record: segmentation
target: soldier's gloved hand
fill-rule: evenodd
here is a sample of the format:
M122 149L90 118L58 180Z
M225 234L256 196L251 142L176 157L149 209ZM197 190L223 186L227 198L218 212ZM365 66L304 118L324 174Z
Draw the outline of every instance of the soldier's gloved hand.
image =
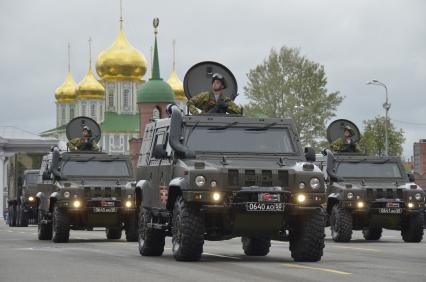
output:
M222 102L217 105L217 106L219 110L227 110L228 106L229 105L225 102Z

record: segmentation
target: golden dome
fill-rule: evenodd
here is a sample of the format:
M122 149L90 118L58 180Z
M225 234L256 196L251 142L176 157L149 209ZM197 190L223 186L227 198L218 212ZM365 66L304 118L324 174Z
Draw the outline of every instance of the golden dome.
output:
M187 99L184 93L184 90L182 81L179 79L175 70L173 70L167 82L171 87L173 91L175 94L176 100L185 100Z
M77 98L77 85L71 74L71 72L68 72L68 73L65 80L62 85L57 88L55 92L55 97L57 101L57 103L71 103L76 102Z
M103 79L135 79L139 80L146 72L147 66L145 57L135 48L129 43L125 36L124 32L120 29L119 35L110 48L101 52L96 61L96 70L99 76Z
M93 73L92 68L89 68L88 72L86 76L80 83L78 87L78 99L86 99L84 100L94 99L103 100L105 97L105 89L103 85L99 82L98 82Z

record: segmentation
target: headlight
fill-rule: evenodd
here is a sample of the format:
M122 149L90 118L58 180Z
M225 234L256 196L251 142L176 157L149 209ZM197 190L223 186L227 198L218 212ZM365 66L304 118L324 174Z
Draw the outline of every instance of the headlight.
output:
M306 198L306 196L302 194L300 194L297 196L297 200L300 204L301 203L305 202Z
M132 202L128 200L125 202L125 204L126 208L130 208L132 206Z
M305 183L304 182L300 182L298 187L300 188L298 189L304 189L305 187Z
M75 200L73 203L73 205L75 208L79 208L81 205L80 201L79 200Z
M317 189L321 188L320 187L320 180L318 178L314 177L312 179L311 177L310 184L311 188L316 190Z
M34 201L34 197L30 196L28 197L28 201L30 201L30 202Z
M64 196L65 198L69 198L70 196L70 192L66 191L65 193L64 191Z
M354 196L352 192L348 192L350 193L347 193L347 199L351 200L352 198L353 200L353 196Z
M416 193L415 195L415 199L418 201L422 200L423 198L423 197L420 193Z
M359 208L363 208L364 207L364 203L360 201L360 202L357 203L357 207Z
M413 208L414 206L414 204L410 202L408 204L408 208Z
M214 192L212 196L213 200L217 202L218 201L222 198L221 197L220 193L216 192Z
M195 179L195 183L198 187L202 187L205 184L206 180L204 176L197 176Z

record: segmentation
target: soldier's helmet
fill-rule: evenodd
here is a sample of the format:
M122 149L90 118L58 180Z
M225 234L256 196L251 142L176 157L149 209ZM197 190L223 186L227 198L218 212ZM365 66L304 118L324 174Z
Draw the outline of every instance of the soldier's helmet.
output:
M344 125L344 130L349 132L349 133L351 137L355 135L355 133L351 126L346 125L345 127Z
M216 80L218 80L222 82L223 88L224 90L227 87L226 82L226 81L223 75L219 73L214 73L212 76L212 83Z

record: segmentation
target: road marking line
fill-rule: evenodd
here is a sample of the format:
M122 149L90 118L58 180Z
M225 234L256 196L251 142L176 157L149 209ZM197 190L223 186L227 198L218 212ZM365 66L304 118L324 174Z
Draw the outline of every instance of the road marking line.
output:
M18 232L21 234L27 234L27 232Z
M241 260L241 258L237 257L222 255L209 253L203 252L203 254L211 256L226 258L236 259L237 260Z
M339 246L333 246L331 247L344 249L355 250L359 250L366 251L379 252L379 251L375 249L365 248L355 247Z
M13 233L13 231L9 230L8 231L9 233Z
M290 267L306 269L315 270L326 272L328 272L343 275L351 275L352 273L340 271L332 269L325 268L311 267L303 265L296 264L284 263L283 265Z

